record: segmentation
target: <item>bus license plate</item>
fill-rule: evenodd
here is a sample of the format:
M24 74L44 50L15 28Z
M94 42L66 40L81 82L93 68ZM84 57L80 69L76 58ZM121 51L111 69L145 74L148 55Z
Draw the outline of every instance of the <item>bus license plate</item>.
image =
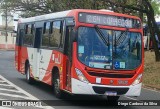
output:
M115 92L107 91L106 93L105 91L105 95L110 96L117 96L117 92Z

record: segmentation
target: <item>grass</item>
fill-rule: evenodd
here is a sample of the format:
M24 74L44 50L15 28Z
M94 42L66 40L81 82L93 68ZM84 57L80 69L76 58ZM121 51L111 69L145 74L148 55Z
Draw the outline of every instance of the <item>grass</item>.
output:
M154 52L149 51L145 51L145 67L144 65L145 70L144 68L143 83L145 85L149 85L154 86L160 88L160 62L155 62L155 56Z

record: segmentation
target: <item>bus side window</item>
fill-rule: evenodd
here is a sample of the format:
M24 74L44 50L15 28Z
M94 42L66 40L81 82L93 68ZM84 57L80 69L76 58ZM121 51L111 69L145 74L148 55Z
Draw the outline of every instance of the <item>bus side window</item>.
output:
M16 44L16 45L21 46L22 46L23 41L22 41L24 37L25 32L24 29L23 24L19 24L17 30Z
M26 33L23 39L25 39L23 41L24 45L29 46L33 46L33 38L34 40L33 29L32 31L33 27L32 24L27 24L25 29L25 33Z
M60 46L61 36L61 32L62 32L60 28L61 28L61 23L62 25L61 21L54 21L53 24L52 29L52 33L50 37L50 47L59 47Z
M61 37L60 44L60 48L63 48L64 44L64 33L63 35L64 31L63 33L64 29L64 21L61 21L60 29Z
M42 47L48 47L49 45L49 40L50 32L51 28L50 30L51 26L51 22L45 22L44 25L43 33L42 38Z
M20 35L19 37L20 33L20 30L18 25L17 32L16 41L16 45L19 45L19 39Z

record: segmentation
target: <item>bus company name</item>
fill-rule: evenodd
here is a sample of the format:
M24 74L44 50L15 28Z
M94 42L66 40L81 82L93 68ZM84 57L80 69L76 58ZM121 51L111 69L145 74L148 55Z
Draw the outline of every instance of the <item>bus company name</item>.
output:
M132 28L132 20L128 18L125 18L113 16L105 16L91 15L86 15L86 22L88 23L99 24L111 26L125 27Z

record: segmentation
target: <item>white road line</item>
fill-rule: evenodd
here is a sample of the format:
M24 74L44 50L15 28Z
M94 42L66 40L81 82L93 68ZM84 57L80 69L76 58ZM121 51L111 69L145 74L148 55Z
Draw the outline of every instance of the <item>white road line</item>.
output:
M0 84L3 83L5 83L5 81L1 81L0 79Z
M7 100L5 99L4 99L0 98L0 100Z
M0 88L0 91L6 91L11 92L22 93L18 90L13 90L9 89L8 91L8 89Z
M133 97L124 96L124 97L132 100L139 101L138 99L132 98Z
M11 85L17 89L22 93L23 93L28 96L31 100L37 100L39 99L35 97L22 89L11 82L7 80L7 79L0 75L0 79L1 78Z
M4 83L2 82L6 82L0 79L0 82Z
M12 97L18 98L27 99L29 100L31 98L28 97L17 95L4 93L0 93L0 95L2 95Z
M137 101L142 102L144 101L140 100L130 97L126 96L123 96L126 98Z
M160 93L160 91L158 91L146 88L141 88L147 90L154 92Z
M24 95L23 98L28 98L28 100L39 100L39 99L30 94L19 87L8 80L2 76L0 74L0 78L9 84L14 87L20 92L28 96L29 97L24 97ZM43 107L39 107L37 108L50 109L55 109L53 107L49 106L41 106ZM14 95L12 94L12 97L13 96L18 97L22 97L22 96ZM2 107L2 109L14 109L12 108L6 108ZM0 93L0 95L6 95L6 94L2 93ZM9 97L10 95L11 97L11 94L9 94L8 93ZM3 90L3 89L2 88L2 90ZM4 88L4 90L5 90L5 89ZM1 106L0 108L1 109Z
M4 86L13 87L12 85L8 84L0 84L0 86Z
M15 109L13 108L3 107L1 108L0 106L0 109Z

